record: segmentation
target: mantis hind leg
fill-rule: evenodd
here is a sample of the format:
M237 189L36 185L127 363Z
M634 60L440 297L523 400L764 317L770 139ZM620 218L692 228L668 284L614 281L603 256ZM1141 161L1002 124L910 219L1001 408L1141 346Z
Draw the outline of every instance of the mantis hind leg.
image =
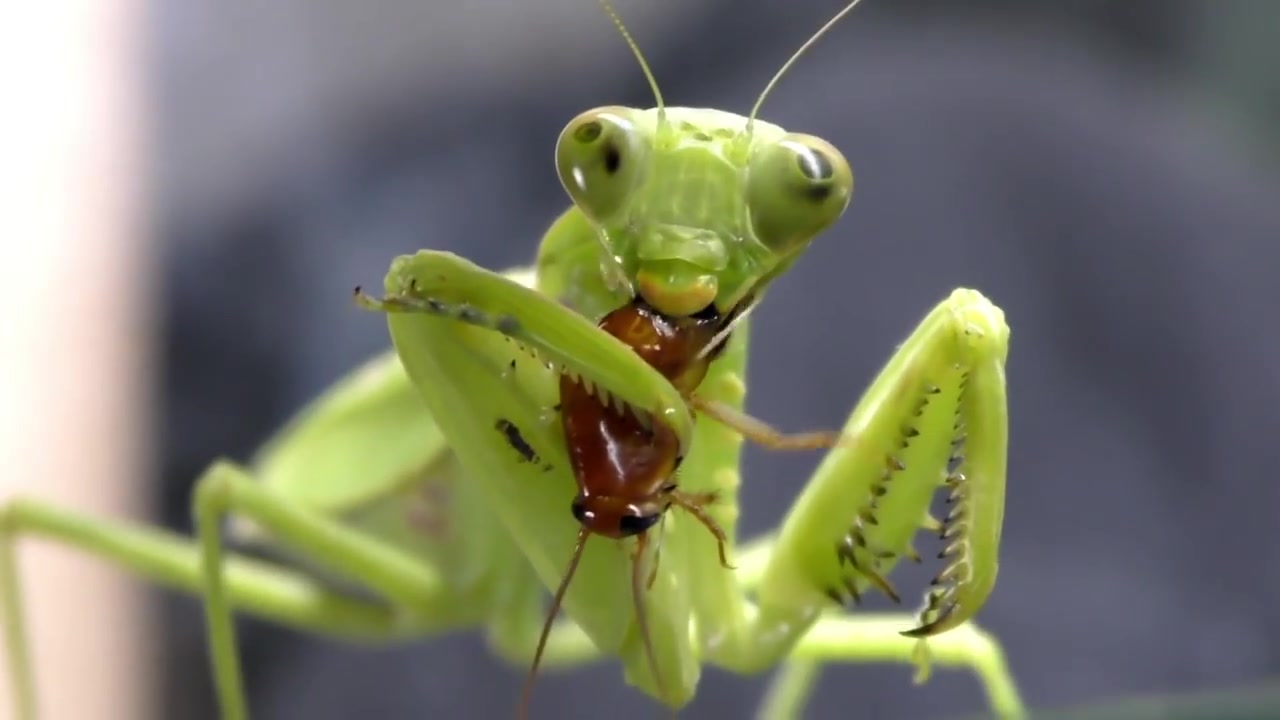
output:
M801 717L823 665L832 662L889 663L909 664L917 667L916 683L925 682L932 665L972 670L982 684L990 709L995 716L1012 720L1026 715L1021 697L1009 671L1002 648L995 638L971 622L929 640L912 640L901 635L901 627L912 618L899 614L823 618L797 646L772 680L757 716L758 720L788 720Z
M297 505L252 481L241 468L226 462L218 462L198 480L193 503L199 544L200 568L207 626L217 691L225 720L242 720L247 717L237 645L232 620L232 605L223 558L222 521L232 513L245 517L266 531L275 541L321 562L325 567L372 590L392 605L392 627L424 632L476 620L470 612L452 599L447 584L431 566L405 551L346 526L329 517Z
M36 717L37 701L27 642L15 550L22 538L44 538L112 562L164 587L205 597L216 684L225 719L244 718L247 714L230 614L234 608L304 631L349 640L383 642L483 622L485 609L458 601L427 563L313 511L302 509L252 481L241 468L224 462L213 465L198 482L195 504L201 543L175 533L83 516L35 501L16 500L0 507L0 615L18 719L27 720ZM235 555L224 558L219 529L221 517L233 510L252 520L284 544L333 571L374 591L379 598L356 597L307 572Z

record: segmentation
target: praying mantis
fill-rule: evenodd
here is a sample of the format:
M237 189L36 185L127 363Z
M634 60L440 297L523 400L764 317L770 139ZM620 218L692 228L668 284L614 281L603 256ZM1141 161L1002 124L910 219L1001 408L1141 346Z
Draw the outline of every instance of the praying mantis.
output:
M777 531L739 546L735 531L741 445L746 439L785 448L787 437L743 412L749 312L813 241L843 216L853 191L853 173L841 152L821 138L787 131L756 117L771 88L800 55L858 3L854 0L817 32L774 76L746 117L718 110L666 107L648 65L612 8L602 3L648 78L657 105L648 111L607 105L581 114L568 124L556 143L556 168L572 203L545 232L533 266L496 274L453 254L426 250L393 260L380 299L357 291L358 305L384 314L394 349L371 359L309 404L246 465L219 459L200 477L193 496L197 538L73 514L33 499L13 499L0 508L0 616L18 717L37 717L14 549L19 539L36 538L64 544L203 601L217 698L225 720L248 718L232 613L253 614L302 631L363 642L392 642L466 628L483 629L494 652L508 662L562 668L617 657L628 682L674 711L693 699L703 663L748 675L779 668L759 711L768 720L801 717L816 673L830 661L914 664L922 681L931 665L970 668L982 682L993 711L1003 718L1026 714L998 641L972 622L995 586L1003 512L1008 426L1005 377L1009 332L1002 311L976 290L956 289L929 312L870 385ZM547 592L561 586L581 520L561 416L560 379L576 379L602 406L674 437L679 488L714 498L703 510L724 532L720 539L680 512L663 513L654 540L635 560L651 570L643 590L647 624L634 613L627 538L579 548L575 581L564 588L561 617L547 623ZM724 318L705 374L691 394L679 390L626 343L597 326L602 317L633 302L665 319ZM922 528L942 538L942 567L918 614L848 614L845 607L873 589L900 599L887 577L900 558L921 559L912 542ZM226 524L235 539L275 546L292 562L270 562L225 551L223 533ZM939 490L949 499L945 517L930 514Z

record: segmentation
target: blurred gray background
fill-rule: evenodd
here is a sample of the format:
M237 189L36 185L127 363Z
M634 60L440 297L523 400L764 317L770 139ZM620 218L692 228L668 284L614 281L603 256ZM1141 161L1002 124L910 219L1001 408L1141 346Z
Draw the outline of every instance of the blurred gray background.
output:
M1013 428L1001 581L981 621L1000 636L1029 703L1054 708L1126 696L1262 683L1280 671L1280 565L1272 548L1280 526L1280 338L1270 314L1280 305L1280 42L1280 3L1253 1L868 0L792 71L763 109L767 120L831 139L851 161L858 181L850 211L775 288L755 316L748 408L786 429L838 425L875 372L925 312L957 285L976 286L1004 308L1013 330L1009 374ZM244 458L300 405L386 342L385 325L351 306L351 287L379 282L392 256L422 247L452 250L494 269L531 260L541 233L566 202L551 157L558 130L581 109L611 103L650 105L648 86L606 17L590 0L340 2L320 0L154 2L153 59L166 283L160 508L165 525L189 530L188 495L195 477L216 454ZM508 717L525 669L501 666L472 634L387 650L347 649L245 621L247 677L258 719ZM746 111L775 68L842 4L837 0L619 0L619 10L652 65L669 103ZM833 666L823 674L810 718L928 718L982 710L980 688L969 674L944 672L917 689L905 668ZM163 595L165 718L214 718L200 614L194 600ZM535 697L537 717L654 717L656 708L625 686L614 663L567 674L544 674ZM744 537L777 523L818 457L749 450L743 498ZM687 717L749 717L764 681L710 671ZM896 579L914 605L932 567Z

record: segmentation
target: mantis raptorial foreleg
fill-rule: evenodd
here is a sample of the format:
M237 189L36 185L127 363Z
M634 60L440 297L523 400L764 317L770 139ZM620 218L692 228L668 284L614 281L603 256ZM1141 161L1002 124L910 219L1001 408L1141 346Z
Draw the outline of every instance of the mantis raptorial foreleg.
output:
M747 672L796 659L831 661L892 661L921 665L932 657L941 665L973 668L1002 717L1017 717L1022 705L996 642L971 624L962 624L965 609L981 606L996 562L983 538L961 534L957 523L966 512L973 528L999 528L1006 436L1002 368L1008 333L1001 312L976 292L958 291L938 305L887 364L842 430L851 440L828 453L778 534L752 543L740 551L738 575L743 587L756 588L754 605L721 588L714 574L694 573L695 598L702 601L699 629L713 639L710 661ZM928 623L947 607L954 630L930 637L928 648L898 634L919 623L906 615L839 618L824 614L791 645L777 643L777 629L800 609L827 607L812 595L832 591L843 599L854 599L869 586L881 586L897 557L918 557L910 539L921 528L948 536L945 554L953 566L939 574L944 590L932 593L923 620ZM783 674L770 701L773 707L794 706L806 696L800 668ZM728 428L699 424L696 447L730 453L738 441ZM951 516L941 523L928 518L928 500L939 485L953 484ZM692 458L685 468L689 477L714 477L725 469L702 461L717 457L713 453ZM698 534L691 534L686 553L701 558L712 550ZM718 387L733 402L736 383L709 376L707 387ZM726 608L743 607L740 621ZM786 713L762 717L795 717Z
M665 422L686 439L694 421L682 397L665 379L626 346L546 295L528 290L454 255L426 251L396 259L384 285L387 296L379 301L360 295L362 305L387 312L393 339L410 377L434 414L464 403L470 410L443 429L484 495L546 586L555 588L572 554L576 529L568 507L573 494L563 435L554 419L558 400L557 380L561 372L574 373L597 388L603 401L640 409L653 422ZM563 605L605 653L621 654L647 689L654 681L637 650L640 639L631 616L619 617L617 609L631 607L629 570L606 543L586 548L578 571L591 581L574 584ZM665 664L669 657L675 698L689 698L697 682L697 667L687 629L687 592L675 584L670 573L659 573L647 601L654 617L652 639ZM509 432L495 430L496 422L519 431L523 444L539 458L533 464L524 448L495 452L489 445L495 437L509 440ZM534 467L536 480L520 481Z

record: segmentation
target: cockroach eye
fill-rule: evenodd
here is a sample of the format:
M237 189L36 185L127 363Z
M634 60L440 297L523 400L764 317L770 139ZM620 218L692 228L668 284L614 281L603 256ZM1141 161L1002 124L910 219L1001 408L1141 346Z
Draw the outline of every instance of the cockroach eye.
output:
M619 520L619 530L621 535L625 537L637 535L643 533L655 525L661 517L661 513L647 515L624 515Z
M571 511L576 520L581 524L586 524L591 517L591 513L587 509L584 502L580 499L575 499L571 505Z

